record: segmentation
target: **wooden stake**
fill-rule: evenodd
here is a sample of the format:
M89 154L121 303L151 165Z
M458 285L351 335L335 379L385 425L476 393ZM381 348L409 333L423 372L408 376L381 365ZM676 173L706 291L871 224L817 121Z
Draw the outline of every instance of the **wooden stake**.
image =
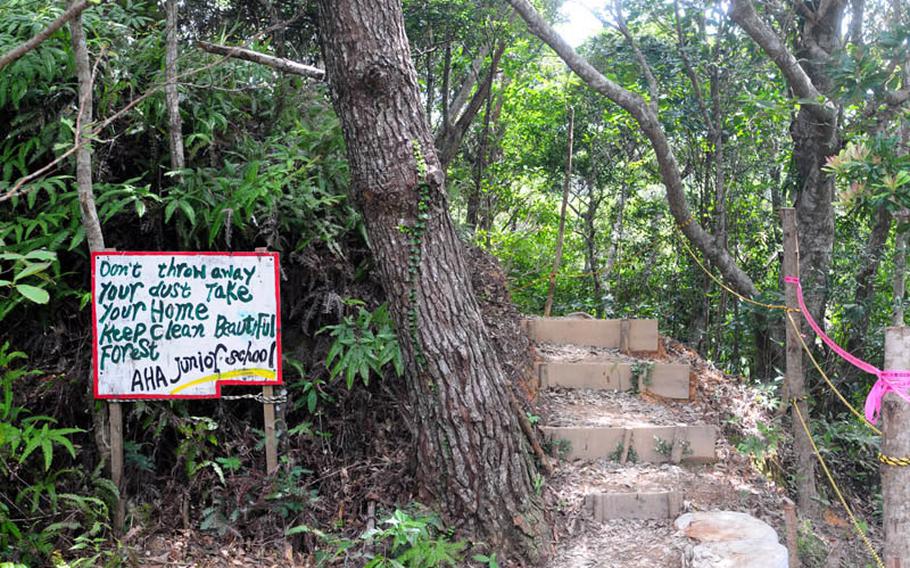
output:
M121 401L108 401L108 414L110 434L110 466L112 483L117 487L117 499L112 520L114 533L119 536L123 534L125 523L125 497L123 473L124 465L123 417ZM116 252L117 248L101 248L100 250L107 252Z
M113 519L113 529L116 535L122 535L125 524L125 513L123 471L124 462L123 443L123 424L122 407L119 401L108 402L111 440L110 446L111 450L110 463L112 481L117 488L118 494Z
M881 465L884 541L883 560L887 568L900 568L909 566L910 556L910 467ZM881 451L885 456L902 458L910 455L910 405L895 394L889 392L884 398L882 405L882 434ZM884 367L888 370L899 370L910 369L910 328L901 326L885 328Z
M266 451L267 473L270 475L276 472L278 468L277 445L275 411L275 407L274 403L268 402L263 403L264 421L264 427L266 439ZM263 386L263 396L269 399L273 397L273 386Z
M796 414L796 410L791 409L791 416L794 439L794 448L797 459L797 503L801 514L805 517L811 517L816 507L815 459L810 441ZM802 349L798 332L785 316L786 336L786 357L785 390L787 402L794 398L803 417L809 417L808 405L805 397L805 381ZM799 258L795 208L780 208L783 228L783 269L784 275L799 276ZM798 306L797 294L794 286L788 284L785 288L786 306L795 310Z
M790 499L785 498L783 504L784 517L786 530L786 542L788 551L789 563L789 568L801 568L801 563L798 552L798 523L795 504Z
M272 385L263 386L263 395L268 401L263 403L263 409L264 423L267 475L273 475L278 469L278 458L276 428L276 421L275 404L269 401L274 397L274 389ZM264 247L257 247L254 252L261 253L265 253L269 250Z

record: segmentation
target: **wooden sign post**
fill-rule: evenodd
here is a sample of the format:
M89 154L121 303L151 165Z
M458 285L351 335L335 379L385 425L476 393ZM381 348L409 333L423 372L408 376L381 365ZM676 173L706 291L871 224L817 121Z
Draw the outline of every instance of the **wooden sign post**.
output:
M274 474L278 468L276 425L275 415L274 392L273 386L267 385L263 387L263 396L265 400L263 404L264 427L266 456L266 470L268 475ZM259 247L254 250L258 253L267 253L269 250L263 247Z
M122 407L120 401L112 400L108 402L108 412L110 436L110 459L111 479L117 490L117 499L113 516L113 530L116 535L121 535L124 529L125 519L125 510L123 478L124 457L123 448L123 420ZM104 252L116 252L116 248L104 248Z
M191 399L220 398L222 385L263 385L267 463L270 474L278 468L273 386L281 384L281 352L278 254L264 251L231 253L209 252L119 252L108 249L92 253L93 389L95 398L108 400L111 443L111 477L121 496L113 516L114 529L122 532L124 521L123 401L135 399Z

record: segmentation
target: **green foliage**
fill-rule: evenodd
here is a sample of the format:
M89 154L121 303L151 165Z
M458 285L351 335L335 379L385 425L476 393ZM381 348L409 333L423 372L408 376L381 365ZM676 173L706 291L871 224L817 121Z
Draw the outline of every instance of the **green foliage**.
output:
M431 568L439 566L457 566L467 545L465 541L453 541L438 518L433 514L413 515L399 509L381 523L385 528L368 531L360 537L379 551L366 563L365 568Z
M356 541L327 533L306 525L298 525L286 530L286 536L310 534L318 538L322 545L317 552L317 566L325 566L343 558L349 561L360 561L365 568L430 568L461 565L468 543L461 540L452 540L453 532L446 529L435 514L424 511L418 506L407 510L397 509L376 528L364 532ZM482 561L489 566L498 566L495 554Z
M52 281L46 272L56 264L57 257L55 253L44 250L35 250L24 254L10 252L0 253L0 294L5 289L9 291L10 295L6 297L0 296L0 321L24 299L37 304L47 304L51 297L45 287ZM9 268L4 269L4 263L10 263ZM4 240L0 238L0 246Z
M14 399L14 385L18 380L38 374L16 366L16 361L26 359L23 353L10 350L8 342L0 346L0 461L0 475L8 481L3 493L8 498L0 502L0 559L18 559L37 562L46 561L54 550L57 538L70 532L88 538L96 537L104 528L109 508L103 498L90 494L79 494L61 490L76 481L87 480L93 483L99 495L110 497L108 481L100 478L97 471L89 475L81 474L71 466L62 464L63 456L76 457L76 447L71 437L83 430L76 428L58 428L53 417L31 414L27 408L17 405Z
M351 299L346 302L349 306L357 307L357 315L347 315L341 323L328 326L322 329L320 333L328 331L333 341L326 358L326 364L332 378L343 375L348 389L352 388L358 375L365 386L369 384L371 372L381 377L386 366L390 364L397 375L401 376L405 370L401 352L386 305L382 305L371 312L366 309L363 302Z

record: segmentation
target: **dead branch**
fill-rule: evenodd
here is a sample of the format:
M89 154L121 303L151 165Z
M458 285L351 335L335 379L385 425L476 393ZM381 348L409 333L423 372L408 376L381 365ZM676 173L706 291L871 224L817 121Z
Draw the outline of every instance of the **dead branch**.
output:
M247 61L271 67L282 72L298 75L322 81L325 77L325 71L321 69L287 59L271 56L248 49L214 44L200 40L196 45L204 51L215 54Z

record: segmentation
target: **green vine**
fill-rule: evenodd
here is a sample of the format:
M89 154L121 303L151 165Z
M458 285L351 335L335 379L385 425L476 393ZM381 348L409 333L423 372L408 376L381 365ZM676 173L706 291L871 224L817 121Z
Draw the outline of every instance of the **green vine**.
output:
M430 186L427 181L428 169L419 141L413 140L412 144L418 177L417 193L418 191L417 218L412 226L400 226L399 230L409 238L408 272L409 284L408 299L409 304L408 313L408 331L414 350L415 361L419 369L424 368L426 361L419 335L419 313L418 286L422 256L423 241L430 215Z

